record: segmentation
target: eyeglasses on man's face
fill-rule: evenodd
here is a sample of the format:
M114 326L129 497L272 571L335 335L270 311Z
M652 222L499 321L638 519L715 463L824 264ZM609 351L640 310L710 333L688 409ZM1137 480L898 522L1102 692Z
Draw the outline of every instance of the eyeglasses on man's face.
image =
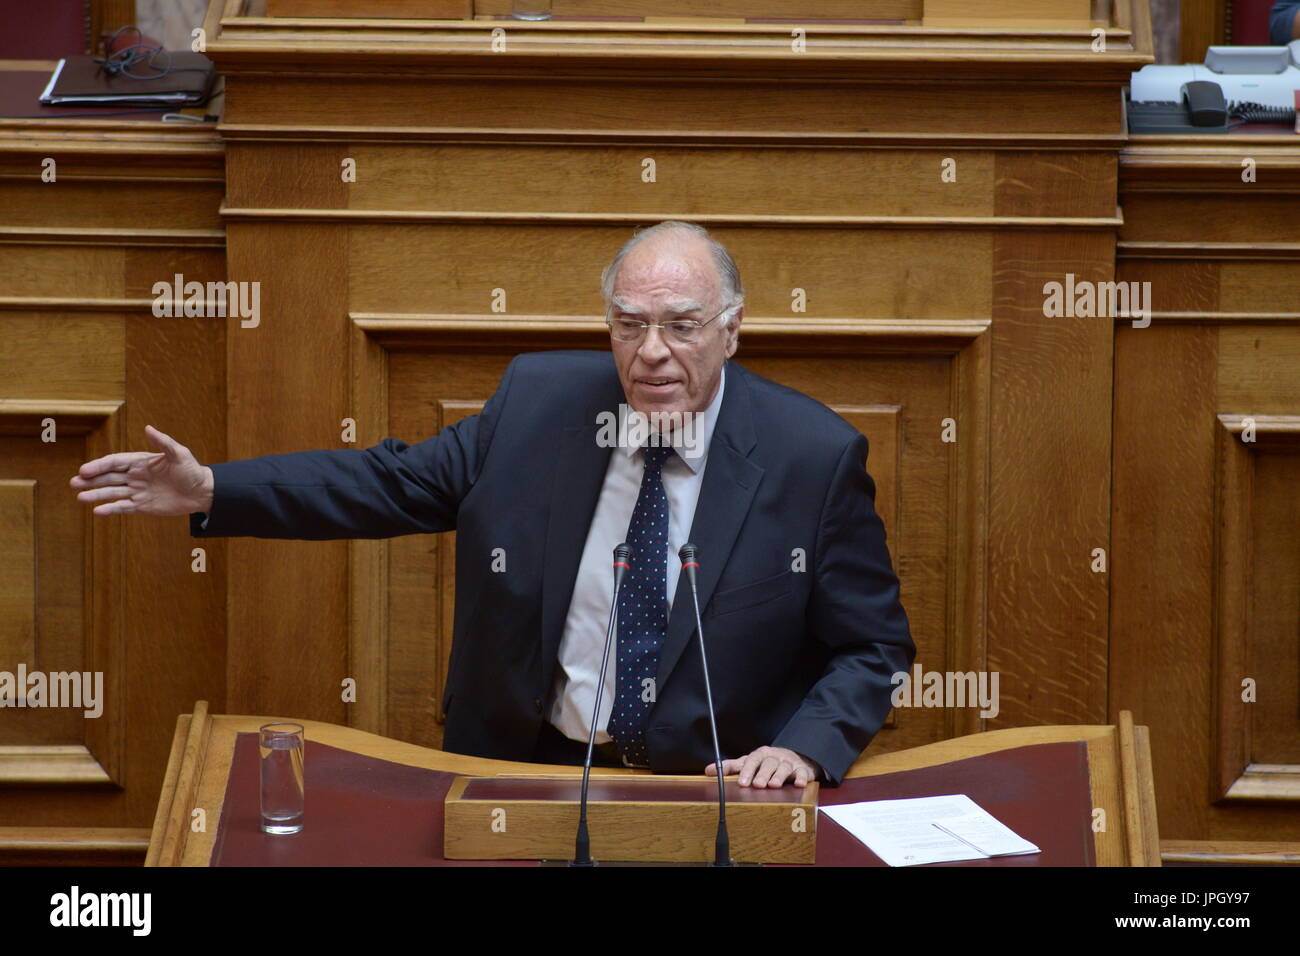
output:
M728 306L720 311L711 318L703 322L687 318L677 318L664 323L651 323L625 315L612 316L607 318L612 337L620 342L633 342L641 340L647 333L649 327L659 328L661 332L668 340L682 344L693 343L699 339L704 328L728 310Z

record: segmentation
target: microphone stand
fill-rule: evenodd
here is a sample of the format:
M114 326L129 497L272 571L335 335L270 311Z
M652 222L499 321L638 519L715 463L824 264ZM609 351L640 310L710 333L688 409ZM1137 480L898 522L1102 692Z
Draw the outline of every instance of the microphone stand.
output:
M697 560L697 548L691 543L685 543L679 551L683 571L687 576L691 593L703 673L710 726L715 756L715 767L717 771L719 816L713 867L728 867L733 865L730 856L725 811L725 789L722 758L721 757L705 647L703 638L696 578Z
M615 580L612 604L591 718L582 780L579 823L575 840L575 856L570 865L576 867L591 867L597 865L591 857L587 821L589 777L593 759L594 741L603 693L606 672L617 621L618 600L624 573L628 570L632 549L625 541L615 547L613 567Z

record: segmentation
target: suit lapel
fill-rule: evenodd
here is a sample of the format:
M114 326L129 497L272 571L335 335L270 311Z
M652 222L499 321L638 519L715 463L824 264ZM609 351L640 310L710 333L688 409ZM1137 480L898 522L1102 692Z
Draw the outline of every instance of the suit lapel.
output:
M548 514L543 575L542 616L543 666L548 688L553 677L565 620L571 601L583 550L603 483L612 449L597 445L598 416L601 411L616 411L624 396L611 357L609 381L601 384L600 394L574 411L575 416L566 422L554 452L558 456Z
M703 614L750 508L764 470L747 459L756 441L745 370L728 361L726 388L710 445L704 476L689 539L698 549L700 567L697 571L699 604ZM663 688L689 641L694 638L694 608L686 575L682 573L676 590L658 666L656 685Z

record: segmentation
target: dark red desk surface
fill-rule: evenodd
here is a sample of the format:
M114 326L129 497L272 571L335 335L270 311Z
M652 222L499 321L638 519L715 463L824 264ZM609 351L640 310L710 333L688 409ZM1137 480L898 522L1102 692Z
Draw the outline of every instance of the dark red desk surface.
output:
M306 793L304 830L297 834L271 836L260 831L257 733L239 733L211 864L218 866L375 866L536 865L531 861L452 862L443 858L443 800L455 774L411 767L343 750L308 739L305 759ZM845 781L840 787L821 790L821 806L872 800L964 793L1018 833L1043 848L1039 855L933 866L1092 866L1094 859L1086 747L1082 741L1027 746L937 766ZM826 816L818 815L817 866L884 866L878 857Z

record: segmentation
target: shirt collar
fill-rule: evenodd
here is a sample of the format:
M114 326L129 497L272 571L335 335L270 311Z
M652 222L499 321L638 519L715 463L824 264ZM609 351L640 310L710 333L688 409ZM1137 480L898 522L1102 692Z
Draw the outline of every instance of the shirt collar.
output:
M698 473L706 461L714 428L718 418L725 388L725 371L726 363L724 360L717 392L713 400L694 424L695 434L690 447L686 447L685 435L674 431L674 447L678 455L694 473ZM628 458L641 449L640 445L635 447L628 443L624 443L619 447Z

